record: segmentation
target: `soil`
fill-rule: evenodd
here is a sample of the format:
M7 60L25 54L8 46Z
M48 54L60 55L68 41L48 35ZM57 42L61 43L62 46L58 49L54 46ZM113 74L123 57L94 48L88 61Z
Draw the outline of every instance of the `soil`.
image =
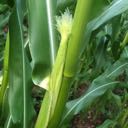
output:
M82 117L83 115L82 116L79 114L75 116L74 117L72 121L72 127L70 128L97 128L95 127L103 123L104 119L103 120L103 115L96 116L98 117L95 119L93 119L93 115L94 113L90 111L89 111L87 115L88 116L84 118Z

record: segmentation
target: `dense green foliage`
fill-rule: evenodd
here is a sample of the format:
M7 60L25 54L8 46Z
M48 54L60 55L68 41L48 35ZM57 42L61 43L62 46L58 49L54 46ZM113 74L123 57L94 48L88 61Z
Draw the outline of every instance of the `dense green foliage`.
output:
M95 111L95 118L99 112L100 113L104 114L105 118L96 128L128 128L128 0L50 0L5 0L1 0L0 3L0 128L71 128L71 121L75 115L80 114L87 116L88 111ZM86 85L86 89L83 89L79 96L75 94L82 84ZM39 95L40 99L32 96L33 91L34 89L34 95ZM41 105L37 110L36 104Z

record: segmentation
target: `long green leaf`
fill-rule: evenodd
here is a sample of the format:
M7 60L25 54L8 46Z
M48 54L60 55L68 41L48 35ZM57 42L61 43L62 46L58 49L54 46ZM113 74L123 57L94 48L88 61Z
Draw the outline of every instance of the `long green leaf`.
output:
M9 65L9 104L10 112L12 119L12 120L15 124L20 123L20 126L18 127L26 128L31 127L31 123L33 116L33 106L31 96L31 89L32 85L31 78L31 70L30 65L26 56L24 48L24 43L22 25L24 13L24 6L23 6L25 1L19 1L17 0L16 3L16 7L13 12L10 18L9 24L10 40L10 49L9 60L10 58Z
M37 0L39 1L32 0L28 0L28 5L29 23L29 31L30 49L31 55L32 57L33 73L32 77L35 84L40 84L40 83L43 79L45 77L48 75L52 65L53 65L56 55L56 43L57 45L56 38L55 23L54 18L56 10L56 0L50 1L52 0Z
M116 16L120 15L122 13L127 10L128 10L128 0L117 0L113 2L112 1L112 5L111 3L107 8L106 7L102 14L93 20L89 22L89 25L88 23L87 28L85 33L85 37L84 39L86 43L84 44L88 44L89 41L91 36L91 33L104 25L110 20Z
M93 26L93 30L95 30L102 25L114 17L121 14L122 13L128 9L128 1L126 0L118 0L114 1L110 6L107 6L109 7L104 10L106 11L103 11L103 12L99 17L95 19L91 22L89 23Z
M60 124L61 125L66 121L67 121L72 118L74 114L77 114L81 110L86 107L93 101L94 101L95 98L102 95L110 88L114 85L120 83L116 81L112 82L110 80L106 80L106 82L103 78L102 80L103 80L102 82L100 78L99 80L101 81L96 81L96 80L92 83L91 87L85 95L78 99L68 102L66 106L67 107L65 111L64 115Z

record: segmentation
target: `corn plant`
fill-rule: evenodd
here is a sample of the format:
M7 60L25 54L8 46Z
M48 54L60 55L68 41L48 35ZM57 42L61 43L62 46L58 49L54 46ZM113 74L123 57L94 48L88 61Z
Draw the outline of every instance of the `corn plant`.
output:
M99 127L114 127L119 126L124 128L128 127L127 122L128 110L123 106L127 103L128 97L127 87L128 63L128 49L127 45L128 41L128 17L128 0L80 0L16 0L6 1L0 0L0 11L3 15L6 11L7 15L0 21L0 31L7 23L8 29L8 34L4 33L7 42L0 43L0 60L0 64L2 65L0 76L0 128L60 128L64 127L66 128L71 127L70 123L72 118L77 114L84 110L86 110L97 101L100 100L101 106L105 106L107 101L107 97L113 98L117 104L117 108L120 110L116 116L113 116L113 119L104 121ZM70 100L70 92L75 90L81 82L89 81L91 83L86 91L80 97ZM32 90L35 86L39 86L38 89L42 91L43 95L41 101L41 106L38 114L34 108L34 100L32 96ZM113 93L113 90L118 88L122 86L125 91L123 93L123 98ZM121 75L126 76L123 80L118 79ZM122 113L121 109L125 110Z

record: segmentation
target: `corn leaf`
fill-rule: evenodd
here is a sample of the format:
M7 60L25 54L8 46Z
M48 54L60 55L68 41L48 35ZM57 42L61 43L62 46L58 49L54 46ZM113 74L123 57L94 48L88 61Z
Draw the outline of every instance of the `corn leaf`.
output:
M111 4L106 8L105 9L102 14L93 20L88 23L85 33L84 39L86 43L84 44L88 44L90 38L93 31L95 31L104 25L113 18L121 14L125 11L128 10L128 0L116 0L111 3L113 4Z
M48 75L54 62L56 54L56 43L57 45L56 38L55 23L54 18L56 10L56 0L51 1L49 0L37 0L39 1L32 0L28 0L28 5L29 23L29 32L30 50L32 58L32 62L33 70L32 76L34 83L38 85L43 79L45 77Z
M9 25L10 38L10 42L9 65L9 103L10 113L13 123L17 125L18 122L20 124L19 127L26 128L31 127L31 122L34 114L32 101L31 96L31 89L32 85L31 76L31 70L30 65L26 56L24 48L24 43L22 25L23 19L25 8L24 8L25 3L24 2L26 1L16 1L16 8L14 8L13 12L10 18Z
M122 13L128 9L128 1L126 0L118 0L114 1L111 5L110 3L110 6L107 7L99 17L95 19L91 22L88 24L91 24L93 26L93 30L95 30L108 21L114 17L121 14Z

